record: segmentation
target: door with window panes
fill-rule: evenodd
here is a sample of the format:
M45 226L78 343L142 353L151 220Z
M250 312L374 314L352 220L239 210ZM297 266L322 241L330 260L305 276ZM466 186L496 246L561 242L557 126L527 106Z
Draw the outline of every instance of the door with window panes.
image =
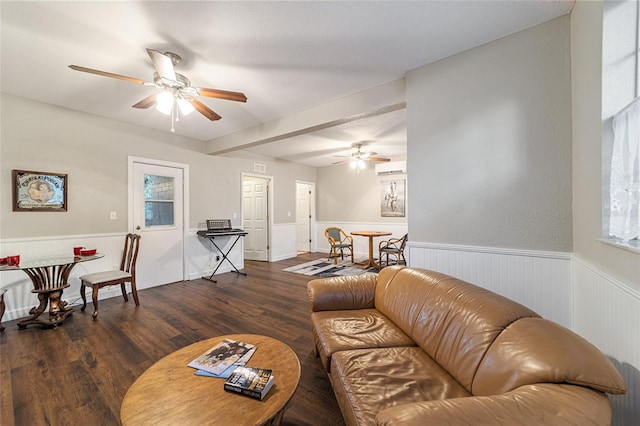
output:
M144 288L183 280L184 275L183 208L183 169L171 167L138 163L133 163L133 218L134 232L142 236L140 243L140 251L137 264L137 288Z

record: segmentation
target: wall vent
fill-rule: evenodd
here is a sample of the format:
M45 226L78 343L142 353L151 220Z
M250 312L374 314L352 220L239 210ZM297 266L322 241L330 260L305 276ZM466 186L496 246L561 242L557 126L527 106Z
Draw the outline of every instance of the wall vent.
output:
M254 172L259 173L266 173L266 164L254 163Z
M398 161L394 162L380 163L375 165L375 170L377 175L384 175L403 174L407 174L406 167L406 161Z

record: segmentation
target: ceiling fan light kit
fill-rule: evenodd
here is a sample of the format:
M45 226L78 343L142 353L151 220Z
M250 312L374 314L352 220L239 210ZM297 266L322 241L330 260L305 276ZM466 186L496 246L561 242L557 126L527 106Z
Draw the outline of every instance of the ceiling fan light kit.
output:
M134 108L145 109L155 105L157 110L164 114L172 116L171 132L175 131L174 123L180 120L180 114L185 116L196 110L211 121L218 120L222 117L195 98L199 96L242 102L246 102L247 98L243 93L207 88L192 87L189 79L183 75L175 72L175 67L181 62L181 56L171 52L162 52L147 48L147 52L156 70L153 75L153 82L149 82L139 79L122 75L69 64L71 69L130 82L163 89L161 93L152 95L133 105Z
M360 170L364 170L366 167L366 161L377 162L389 162L390 158L374 157L373 156L378 154L374 152L363 152L361 149L363 145L361 144L354 144L353 147L356 148L356 152L352 153L350 157L349 155L350 160L341 160L332 164L340 164L349 161L351 168L356 170L358 174Z
M356 170L358 172L365 169L366 168L366 164L364 160L360 158L353 158L350 163L351 168Z

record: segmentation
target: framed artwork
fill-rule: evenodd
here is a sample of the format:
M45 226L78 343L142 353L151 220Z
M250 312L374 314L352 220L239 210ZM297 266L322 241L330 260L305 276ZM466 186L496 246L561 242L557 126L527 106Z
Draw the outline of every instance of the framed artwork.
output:
M398 179L396 180L389 180L381 181L381 217L404 217L406 204L405 199L405 179Z
M20 170L12 170L13 197L13 212L36 211L52 211L63 212L67 211L67 188L68 182L66 174Z

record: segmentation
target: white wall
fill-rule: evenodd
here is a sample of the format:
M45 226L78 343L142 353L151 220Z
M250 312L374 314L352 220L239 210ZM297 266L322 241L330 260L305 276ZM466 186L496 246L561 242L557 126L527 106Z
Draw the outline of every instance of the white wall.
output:
M628 394L612 398L614 413L613 425L637 424L640 418L640 336L637 331L640 320L640 255L598 242L603 233L603 191L607 189L606 166L611 133L607 126L611 125L611 115L631 101L635 87L634 76L635 61L633 52L638 30L637 15L638 2L595 1L589 2L577 1L571 14L573 145L573 232L574 250L573 283L573 327L577 332L600 348L616 363L628 386Z
M622 45L629 45L629 39L634 40L637 24L631 24L637 17L638 2L605 2L606 8L603 16L603 2L577 2L571 17L572 55L573 136L574 252L598 268L640 290L640 254L630 252L598 242L603 235L603 193L608 192L608 179L606 174L612 146L611 116L634 98L635 76L628 68L636 68L633 52L628 49L623 52L619 50ZM603 51L603 42L607 44L607 52Z
M347 164L318 168L317 173L317 215L318 221L325 222L335 221L358 222L371 222L404 224L408 222L408 206L404 217L381 217L382 191L387 189L381 183L391 180L405 180L405 199L407 206L411 203L411 199L407 196L410 183L406 174L384 175L380 176L376 175L374 163L367 163L367 168L357 173Z
M202 153L203 142L102 118L12 96L2 94L0 145L1 213L0 238L16 238L127 231L127 156L133 156L190 164L190 226L195 228L209 218L232 218L234 213L238 214L238 226L241 209L241 172L253 173L253 163L259 160L211 156ZM69 208L67 213L11 212L11 169L58 172L68 174ZM274 177L274 221L296 221L286 213L295 209L295 179L315 182L315 168L264 158L258 159L267 166L266 174ZM118 211L118 219L113 221L109 219L109 211Z
M566 16L414 70L407 74L408 170L412 184L409 190L409 230L413 241L570 252L572 247L571 138L571 107L569 17Z
M3 94L1 98L0 163L0 256L19 254L25 259L45 255L65 254L75 245L96 248L106 255L104 259L75 266L70 279L71 287L65 291L65 300L75 300L79 292L78 275L111 268L119 262L122 240L127 231L128 195L127 179L128 155L188 164L190 173L189 214L186 240L187 276L194 278L209 274L216 266L215 253L195 233L198 228L204 228L206 219L237 217L233 226L241 226L241 173L254 173L254 161L267 165L265 174L274 177L272 192L275 216L271 248L276 257L296 256L289 248L290 240L286 226L281 226L278 220L289 221L295 229L295 217L289 217L287 211L295 211L295 181L300 180L315 182L316 169L265 157L251 158L216 157L201 153L204 143L194 140ZM13 169L53 172L68 174L68 212L12 212L11 173ZM0 287L11 287L7 294L6 320L22 317L37 303L23 272L1 272ZM242 246L239 242L230 253L230 258L237 267L243 267ZM231 266L225 261L217 272L231 271ZM101 296L117 296L117 292L101 291ZM109 220L110 211L117 211L117 220Z
M412 183L410 188L409 265L442 271L497 291L576 331L608 355L624 377L628 387L627 395L612 397L614 425L636 424L640 418L640 336L637 331L640 308L640 255L600 244L602 226L602 77L602 2L578 2L570 17L564 17L414 71L407 76L408 168ZM620 2L606 3L613 11L620 13Z

